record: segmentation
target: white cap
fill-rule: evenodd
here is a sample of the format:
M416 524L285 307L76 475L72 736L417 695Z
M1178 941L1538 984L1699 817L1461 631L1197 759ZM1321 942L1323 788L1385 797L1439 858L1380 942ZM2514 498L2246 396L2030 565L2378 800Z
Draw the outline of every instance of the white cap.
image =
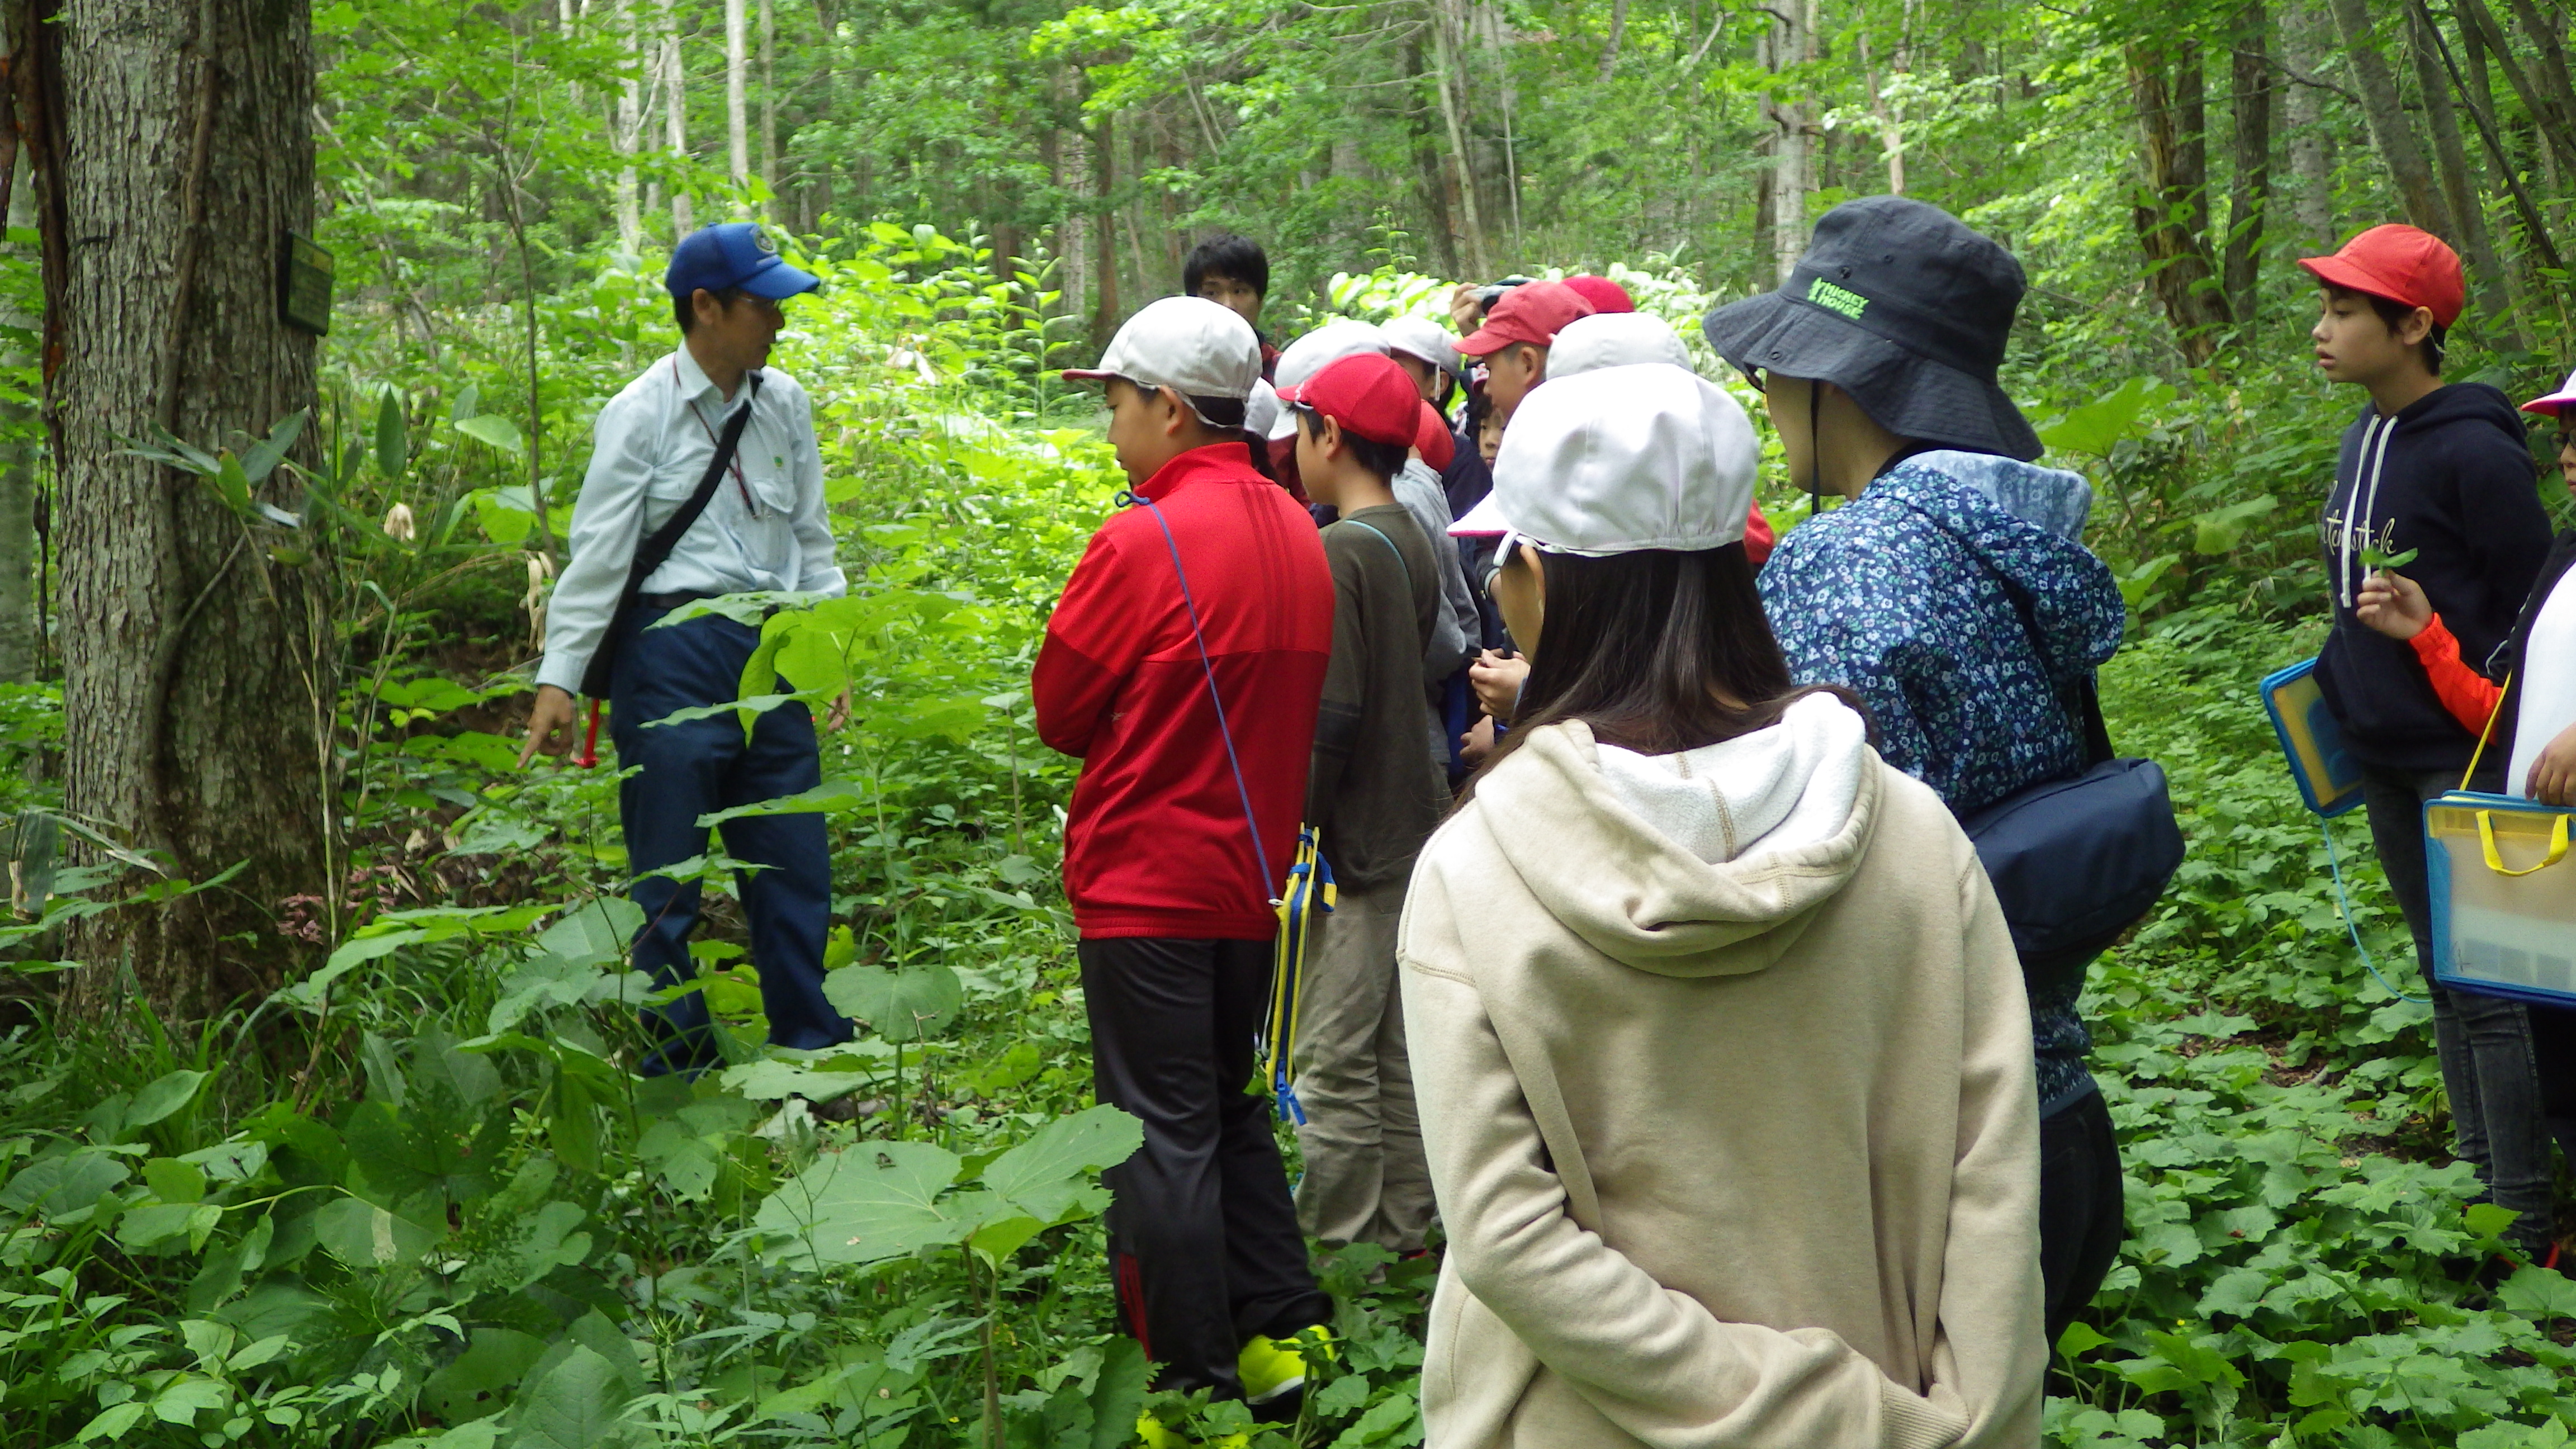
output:
M1667 322L1650 314L1634 313L1599 313L1575 319L1559 331L1547 358L1547 378L1552 382L1574 375L1612 367L1660 362L1689 370L1692 364L1682 339Z
M1744 536L1759 460L1759 446L1748 418L1730 395L1682 367L1652 363L1608 368L1550 381L1531 392L1511 419L1493 468L1493 488L1486 498L1450 528L1451 535L1523 538L1544 550L1598 557L1644 550L1700 551L1739 541Z
M1244 430L1256 438L1267 438L1270 430L1284 410L1281 405L1276 391L1269 381L1257 379L1247 401Z
M1123 378L1148 388L1171 387L1185 398L1200 397L1246 400L1261 377L1260 343L1250 324L1229 307L1198 297L1169 297L1152 302L1129 318L1118 330L1095 368L1064 370L1065 379Z
M1381 330L1391 351L1403 353L1445 369L1453 369L1458 365L1457 338L1433 321L1416 317L1403 317L1384 323Z
M1274 371L1276 386L1283 389L1303 384L1329 364L1349 356L1372 352L1383 355L1389 352L1388 339L1378 327L1363 321L1344 318L1332 320L1294 340L1280 353ZM1296 426L1293 412L1282 406L1265 436L1274 441L1292 436Z

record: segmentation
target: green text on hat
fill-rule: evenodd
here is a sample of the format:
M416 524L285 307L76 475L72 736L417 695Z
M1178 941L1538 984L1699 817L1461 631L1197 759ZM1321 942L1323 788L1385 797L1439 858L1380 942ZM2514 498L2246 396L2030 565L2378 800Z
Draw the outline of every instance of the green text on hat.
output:
M1852 320L1858 320L1868 305L1867 298L1820 278L1812 280L1806 299L1813 304L1835 312Z

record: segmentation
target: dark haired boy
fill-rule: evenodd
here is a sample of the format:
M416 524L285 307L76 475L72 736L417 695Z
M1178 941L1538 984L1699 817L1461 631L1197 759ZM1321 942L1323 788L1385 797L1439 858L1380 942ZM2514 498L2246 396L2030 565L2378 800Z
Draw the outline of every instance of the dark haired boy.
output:
M2551 1160L2526 1007L2513 1001L2450 992L2432 983L2430 902L2421 814L2422 802L2459 785L2478 743L2444 708L2410 645L2373 632L2355 617L2361 583L2389 556L2414 555L2402 565L2458 638L2462 658L2481 662L2508 636L2548 549L2551 534L2519 416L2505 395L2487 384L2441 382L2442 346L2466 299L2460 262L2448 245L2415 227L2391 224L2365 230L2332 256L2300 260L2322 285L2321 316L2312 332L2318 369L2329 379L2362 387L2370 399L2343 435L2335 479L2320 522L2334 620L2315 670L2320 689L2364 772L2364 799L2374 844L2409 928L2433 1004L2437 1054L2454 1118L2457 1157L2474 1164L2497 1205L2520 1212L2510 1240L2536 1257L2546 1253L2552 1234Z
M1402 1254L1421 1249L1435 1209L1404 1039L1395 955L1396 933L1414 858L1447 807L1448 795L1431 751L1422 669L1443 603L1435 547L1392 490L1420 424L1422 405L1410 377L1384 353L1365 352L1331 363L1280 396L1296 413L1298 467L1310 496L1341 514L1321 535L1335 588L1333 643L1314 740L1305 811L1339 886L1339 906L1323 921L1303 982L1294 1085L1307 1121L1297 1129L1306 1168L1296 1194L1301 1225L1329 1245L1368 1241Z
M1198 242L1187 255L1183 269L1183 294L1216 302L1236 312L1254 331L1259 341L1263 378L1272 378L1279 352L1259 329L1269 278L1269 266L1263 248L1253 240L1234 233L1221 233Z
M1096 367L1065 375L1102 381L1111 410L1109 437L1136 501L1099 526L1049 621L1032 676L1037 731L1050 746L1084 762L1066 818L1063 883L1074 913L1099 1100L1136 1114L1145 1129L1142 1149L1103 1175L1113 1195L1107 1223L1115 1293L1126 1327L1160 1366L1159 1387L1263 1402L1302 1382L1302 1359L1273 1342L1329 1322L1332 1303L1314 1286L1264 1097L1245 1092L1271 976L1275 897L1293 856L1317 705L1331 648L1332 580L1312 523L1285 492L1253 469L1241 425L1258 376L1255 336L1236 313L1204 299L1171 297L1151 303L1123 325Z

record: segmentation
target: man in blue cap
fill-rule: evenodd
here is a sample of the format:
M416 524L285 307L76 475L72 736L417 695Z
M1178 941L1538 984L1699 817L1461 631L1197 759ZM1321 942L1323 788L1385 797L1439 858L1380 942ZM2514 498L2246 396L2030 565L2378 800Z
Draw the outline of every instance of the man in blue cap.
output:
M570 555L548 605L545 649L521 764L541 749L559 754L573 742L576 692L607 703L619 765L641 768L622 783L620 804L636 903L646 916L634 944L635 965L666 986L695 977L686 942L700 916L700 885L650 873L706 852L705 813L801 792L820 783L817 732L805 706L796 702L760 714L748 740L733 713L647 729L675 711L735 700L760 630L713 614L657 630L653 622L695 600L751 591L844 592L825 512L823 476L807 394L791 376L763 368L783 320L781 300L817 287L817 278L783 262L769 233L749 222L703 227L678 243L665 276L682 345L633 380L599 412L589 468L569 526ZM739 876L772 1044L811 1050L849 1039L850 1026L822 995L823 959L831 900L828 839L819 813L736 819L722 826L728 854L761 867ZM657 1045L642 1066L647 1075L701 1069L721 1061L702 994L692 993L646 1014ZM846 699L832 710L831 728L845 720Z

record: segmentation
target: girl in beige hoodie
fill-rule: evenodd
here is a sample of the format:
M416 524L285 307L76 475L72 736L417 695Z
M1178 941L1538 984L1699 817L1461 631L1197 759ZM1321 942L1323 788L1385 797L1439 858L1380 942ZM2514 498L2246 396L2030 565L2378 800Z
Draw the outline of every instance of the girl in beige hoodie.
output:
M1532 666L1512 739L1419 857L1400 936L1404 1005L1427 1151L1449 1245L1434 1305L1422 1390L1429 1448L1920 1449L2037 1444L2044 1363L2037 1237L2036 1113L2026 1001L2006 928L1970 844L1934 793L1878 760L1861 717L1832 691L1793 691L1739 543L1757 460L1749 425L1730 398L1682 369L1657 363L1571 377L1534 392L1506 435L1491 496L1452 531L1504 535L1494 594Z

